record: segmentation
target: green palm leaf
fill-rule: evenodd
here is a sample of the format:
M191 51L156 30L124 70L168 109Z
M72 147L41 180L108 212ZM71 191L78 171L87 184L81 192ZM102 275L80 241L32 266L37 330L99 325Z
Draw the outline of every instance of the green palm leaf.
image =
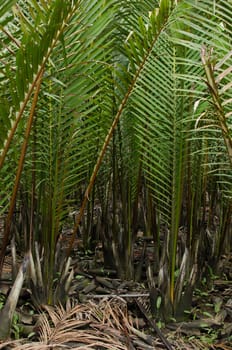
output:
M8 12L17 1L15 0L4 0L1 2L0 9L0 14L1 22L2 22L4 17L9 14L8 13Z
M3 96L2 106L7 99L4 117L3 121L7 120L4 126L2 137L0 141L2 148L0 163L2 185L1 192L1 202L6 203L9 195L5 190L4 186L5 180L5 175L14 164L17 163L17 153L20 152L18 168L16 179L14 182L14 173L12 173L11 184L13 189L11 201L9 203L10 208L8 213L5 233L1 256L1 266L4 258L4 253L10 232L11 220L16 200L16 196L23 167L34 110L36 105L30 105L30 98L44 70L45 66L65 27L66 23L72 15L76 5L60 1L54 1L44 14L45 7L35 6L33 9L32 3L19 2L15 8L15 20L17 25L21 27L21 32L15 31L15 27L10 23L2 32L3 40L7 43L6 50L11 56L10 64L13 66L9 70L9 65L4 56L2 75L3 77L2 82L9 81L9 88L5 91L4 85L1 83L1 99ZM12 148L10 161L5 162L6 156L16 131L17 131L17 140L16 145ZM24 143L22 140L24 129L26 134ZM23 115L28 121L26 123L22 118ZM29 114L29 109L31 107L30 118L28 119ZM4 206L2 211L6 211L6 206ZM18 150L22 144L21 152ZM33 15L30 18L28 12ZM14 49L12 54L11 45ZM19 33L16 38L15 33ZM4 61L7 62L4 66ZM36 24L34 20L36 17Z
M195 69L191 68L191 73L187 76L181 75L180 79L188 79L194 88L192 95L195 101L195 105L193 119L195 126L192 132L192 137L198 138L204 136L208 143L208 151L209 157L207 166L209 171L219 174L219 183L222 175L228 173L228 159L219 156L220 153L225 155L225 147L223 144L223 137L224 131L222 131L222 138L219 137L220 129L223 130L215 114L215 110L212 110L211 104L207 100L207 95L205 81L205 73L200 59L200 55L203 47L212 49L212 72L214 69L214 65L213 61L221 61L219 80L223 77L223 86L229 83L230 52L231 44L231 27L229 20L232 11L231 4L225 1L215 2L204 0L197 4L192 1L183 1L184 11L179 7L182 12L179 27L174 29L175 35L174 42L179 45L184 46L189 53L190 57L189 62L185 59L181 61L184 65L188 64ZM225 87L226 91L223 94L223 99L229 101L229 92ZM225 103L225 114L229 112L230 105ZM210 91L215 91L210 81L209 83ZM230 117L226 122L228 128L230 124ZM207 74L208 79L211 74ZM227 128L227 134L229 133Z

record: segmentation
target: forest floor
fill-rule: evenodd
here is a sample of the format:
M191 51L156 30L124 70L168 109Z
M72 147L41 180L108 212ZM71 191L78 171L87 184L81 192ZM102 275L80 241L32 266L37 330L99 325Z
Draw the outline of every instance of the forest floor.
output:
M145 280L140 282L124 281L117 278L115 270L104 270L101 249L96 253L88 253L79 250L75 255L72 265L74 273L68 298L64 309L56 310L56 318L59 313L59 322L56 322L50 308L40 305L42 313L47 315L47 323L42 322L42 329L38 325L39 314L32 302L33 297L28 289L23 290L18 304L12 330L12 339L20 339L15 342L4 343L0 344L0 349L37 349L39 344L44 349L111 349L148 350L154 349L201 350L207 349L216 350L232 350L232 255L228 254L222 257L220 265L220 276L211 276L207 279L203 280L201 284L194 292L192 307L186 311L186 319L181 322L174 321L163 324L160 319L152 320L151 311L150 295ZM83 317L81 326L77 325L80 334L84 334L85 341L76 339L74 342L67 338L61 341L58 335L70 330L68 321L73 319L74 314L77 323ZM3 305L10 288L10 256L6 259L3 278L0 282L0 306ZM41 329L47 334L43 340L39 336ZM60 342L61 346L54 339L54 333ZM99 318L97 310L101 310L102 317ZM75 309L75 305L79 305L81 309ZM95 334L95 341L91 338ZM85 305L83 310L81 305ZM88 307L90 312L88 316Z

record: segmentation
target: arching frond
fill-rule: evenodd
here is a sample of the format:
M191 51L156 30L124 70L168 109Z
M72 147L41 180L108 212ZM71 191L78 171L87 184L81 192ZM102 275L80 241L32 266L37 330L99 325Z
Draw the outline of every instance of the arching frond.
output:
M209 79L209 74L206 75L204 68L208 70L209 66L204 58L205 65L203 66L200 58L202 50L212 50L212 75L215 67L215 62L221 62L218 66L219 72L219 80L224 78L223 84L227 85L229 76L231 41L231 27L229 19L232 11L231 4L225 1L217 1L213 2L206 0L197 3L193 1L184 1L182 5L177 10L178 17L178 10L182 12L179 18L179 25L175 27L173 41L178 45L180 45L188 51L189 59L181 58L181 64L189 66L189 72L187 76L181 75L180 79L189 80L194 88L191 93L194 105L193 114L193 122L195 125L192 130L192 137L196 139L203 136L207 142L207 149L201 150L208 153L206 166L209 172L213 171L216 175L220 183L225 173L225 179L230 172L229 158L221 157L220 154L225 154L225 145L223 141L225 133L216 113L208 99L208 93L206 83L206 78ZM212 81L207 83L211 93L216 89L212 89ZM224 99L229 101L228 89L226 88ZM230 186L223 186L227 194ZM230 124L230 118L226 122L227 128ZM229 108L228 104L224 107ZM227 133L229 135L228 128Z

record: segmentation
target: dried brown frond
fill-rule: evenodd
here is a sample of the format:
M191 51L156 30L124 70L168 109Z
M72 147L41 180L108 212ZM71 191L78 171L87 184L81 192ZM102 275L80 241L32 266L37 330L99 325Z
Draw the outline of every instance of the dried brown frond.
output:
M128 332L132 324L130 323L130 319L128 315L127 304L125 300L119 297L114 297L116 298L108 299L104 299L98 304L91 303L93 306L94 312L93 314L96 319L100 322L109 326L110 327L125 331L125 327Z
M119 297L115 297L111 299L102 299L99 303L91 301L85 304L67 305L67 307L59 306L54 307L48 306L43 306L44 311L41 316L39 327L39 334L40 338L38 342L27 342L29 341L13 342L10 345L16 350L46 350L50 349L61 350L65 349L80 350L117 350L154 348L155 342L153 336L146 336L140 331L136 331L133 326L128 313L127 305L126 301Z
M84 304L78 304L66 310L61 306L52 307L50 306L44 306L44 312L42 316L39 329L40 335L40 342L34 343L28 343L17 345L14 350L58 349L57 350L65 349L92 350L101 349L122 350L127 349L127 336L130 332L130 324L128 320L127 307L126 302L120 298L114 298L111 300L103 300L98 304L91 302Z
M91 321L90 316L90 309L87 305L83 304L81 305L77 305L67 311L60 305L55 307L47 306L43 306L47 312L47 314L44 313L41 321L40 330L40 338L42 343L64 343L70 341L75 341L76 337L77 330L81 328L86 328Z

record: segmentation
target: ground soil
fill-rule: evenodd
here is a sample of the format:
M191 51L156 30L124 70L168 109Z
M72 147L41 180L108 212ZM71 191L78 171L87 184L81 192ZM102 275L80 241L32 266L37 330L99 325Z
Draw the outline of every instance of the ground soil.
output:
M94 252L86 252L82 249L77 249L73 258L72 266L74 273L68 298L73 303L85 303L92 302L96 304L100 303L104 300L123 300L127 306L128 316L133 325L139 332L131 335L132 343L128 349L189 349L199 350L203 349L220 350L232 350L232 254L225 255L221 258L217 275L209 275L203 279L200 285L195 289L191 308L185 311L186 319L178 323L175 319L165 323L158 317L153 319L154 323L150 322L152 315L150 299L150 292L145 280L138 282L118 280L116 271L103 268L103 260L101 248ZM24 287L19 300L17 310L19 317L14 326L19 329L18 335L14 328L12 332L12 337L19 336L24 337L36 329L37 310L32 306L30 291ZM6 256L2 278L0 282L1 301L5 301L11 287L11 257L10 253ZM141 339L141 334L145 334L148 338ZM31 317L32 308L35 314ZM34 334L34 341L38 335ZM19 327L23 322L23 328Z

